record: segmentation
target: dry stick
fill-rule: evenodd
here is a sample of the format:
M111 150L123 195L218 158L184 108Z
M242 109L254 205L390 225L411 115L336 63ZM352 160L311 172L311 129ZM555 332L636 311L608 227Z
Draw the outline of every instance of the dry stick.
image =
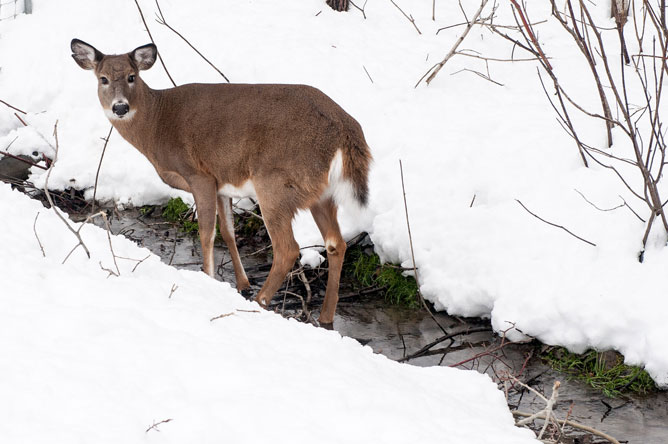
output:
M17 119L25 126L29 126L28 125L16 112L14 114Z
M361 8L355 4L352 0L349 1L351 2L348 2L356 8L356 9L360 10L363 15L363 19L367 19L365 12L365 8L368 0L366 0Z
M215 320L223 318L234 315L234 312L230 312L228 313L222 314L214 317L210 319L210 323L211 322Z
M584 425L568 420L564 420L554 419L559 423L563 426L563 425L567 425L571 427L579 429L594 434L603 438L607 440L613 444L621 444L618 440L611 436L603 432L588 426ZM532 416L532 414L526 412L518 411L512 411L513 416L528 417ZM546 420L546 416L543 414L535 417L535 419L541 419Z
M416 282L418 295L421 303L432 319L437 325L442 332L446 335L448 334L447 330L440 324L427 305L426 302L421 293L416 264L412 239L412 235L410 227L410 223L408 211L404 180L402 161L399 158L399 162L403 197L409 240L414 276Z
M142 10L138 2L138 0L135 0L135 3L139 12L141 19L144 24L146 30L152 43L155 45L155 42L153 38L145 20L144 17ZM160 54L160 52L158 52L158 57L169 79L175 88L177 86L167 69L165 64Z
M117 276L120 276L120 271L117 262L111 239L111 230L106 213L105 212L101 212L97 214L100 214L104 221L107 233L108 241L113 260L114 264L116 268Z
M154 430L158 432L160 432L160 430L156 427L161 424L167 423L173 420L172 418L164 420L156 423L154 420L153 423L150 427L146 429L145 433L147 433L152 430Z
M430 349L439 344L445 341L461 335L467 335L480 332L486 332L491 331L490 327L475 327L445 335L429 343L424 346L419 350L413 353L398 360L398 362L404 362L416 358L420 357L426 354Z
M426 83L429 84L451 57L456 53L458 48L475 24L477 24L482 11L488 2L488 0L482 0L480 7L474 15L471 21L468 22L467 26L460 37L457 40L444 59L433 67L419 79L415 86L415 89L425 77L430 74L427 78Z
M310 303L312 299L312 293L311 288L309 282L304 273L303 269L303 267L297 275L302 282L305 288L307 294L306 303L306 304L310 304Z
M592 246L596 247L596 244L593 243L573 233L566 228L560 225L555 224L544 219L529 210L519 199L515 199L527 212L538 219L547 224L561 229L565 231L574 237Z
M364 65L363 64L363 68L371 82L371 83L375 83L374 82L368 71Z
M90 252L80 236L79 230L75 230L60 213L56 207L49 192L48 187L49 178L58 158L59 142L58 143L57 129L58 121L55 122L54 129L54 135L56 143L54 158L47 172L43 189L44 191L50 206L54 211L57 216L77 238L79 242L69 254L65 258L62 263L64 263L74 250L80 246L84 249L88 258L90 258Z
M36 225L38 217L40 213L38 211L34 220L33 227L33 229L34 233L39 245L40 249L42 253L43 257L46 257L44 249L42 244L37 233L36 229Z
M27 115L27 113L18 108L13 106L6 102L0 99L0 103L1 103L8 107L25 115Z
M592 18L589 11L581 0L580 1L581 8L591 26L597 40L600 54L610 86L627 125L629 134L634 135L630 137L636 158L645 183L645 191L647 195L646 202L652 212L661 219L665 231L668 232L668 220L663 210L661 201L657 185L657 181L643 163L641 148L635 135L634 127L629 112L629 107L628 100L626 96L626 87L625 83L624 70L622 70L622 76L624 99L623 101L621 97L613 76L611 72L600 32L596 29Z
M211 62L196 48L182 35L168 24L165 19L160 7L158 0L156 0L156 4L158 11L156 22L167 27L167 28L173 32L189 45L191 48L215 70L230 84L230 80L225 76L225 74L221 71Z
M625 204L623 203L611 208L606 208L608 209L598 207L598 206L589 200L583 193L576 189L573 190L580 195L583 199L593 207L598 210L603 212L607 212L615 210L625 206Z
M547 59L544 54L527 20L524 15L523 11L515 0L510 0L513 5L516 9L518 13L531 40L537 49L541 57L548 68L552 71L552 67Z
M414 19L411 15L407 15L393 0L389 0L406 18L415 28L417 32L421 35L422 34L418 27L417 26Z
M98 180L102 162L105 154L107 145L111 134L113 130L113 124L110 129L106 138L104 139L105 141L99 162L95 178L94 189L92 201L92 208L91 213L95 213L96 193L98 184Z
M5 151L0 150L1 155L9 157L27 164L33 167L33 166L44 170L48 170L48 167L43 166L31 161L22 158L14 155ZM10 144L14 142L18 137L18 135Z
M168 297L170 300L174 292L178 289L178 285L174 284L173 284L171 288L170 293Z

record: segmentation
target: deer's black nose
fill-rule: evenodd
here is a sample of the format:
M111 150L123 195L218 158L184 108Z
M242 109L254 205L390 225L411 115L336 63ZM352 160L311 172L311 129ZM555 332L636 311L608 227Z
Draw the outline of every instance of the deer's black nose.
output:
M129 109L129 105L124 103L117 103L112 106L112 109L113 113L119 116L123 116L128 113Z

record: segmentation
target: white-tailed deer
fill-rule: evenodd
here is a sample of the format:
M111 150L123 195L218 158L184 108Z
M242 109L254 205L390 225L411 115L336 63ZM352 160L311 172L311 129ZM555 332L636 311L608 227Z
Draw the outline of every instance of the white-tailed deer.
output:
M141 80L140 71L151 68L157 57L157 46L149 44L122 55L105 55L87 43L75 39L71 41L72 57L82 69L93 70L98 80L98 97L106 115L120 135L147 157L166 184L193 193L197 209L204 271L212 277L214 273L213 245L217 213L221 234L231 254L238 291L250 287L235 242L231 198L252 197L257 199L273 248L273 261L269 275L255 300L266 307L299 257L299 248L294 238L291 223L298 209L309 208L324 239L329 266L326 294L319 318L321 323L333 323L338 297L339 280L346 246L337 222L337 206L348 199L360 206L366 206L368 192L367 178L371 156L360 125L336 103L317 89L303 85L253 84L189 84L163 90L153 90Z

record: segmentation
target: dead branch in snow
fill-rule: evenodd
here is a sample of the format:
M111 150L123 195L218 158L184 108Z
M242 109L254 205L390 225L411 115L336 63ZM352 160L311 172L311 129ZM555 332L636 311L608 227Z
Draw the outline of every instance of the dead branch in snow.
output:
M155 45L155 42L145 20L142 10L137 0L134 0L146 30L152 43ZM175 88L177 86L170 74L163 60L159 51L158 52L158 57L169 79Z
M418 358L425 355L435 346L449 339L450 343L447 347L448 347L454 343L454 338L460 336L467 335L480 332L486 332L491 331L490 327L485 326L483 327L467 328L467 329L452 333L444 335L433 341L427 344L417 351L398 360L400 362L406 362L412 359Z
M160 5L158 0L156 0L156 4L158 11L156 14L156 22L166 27L174 33L179 37L204 60L215 70L229 83L230 81L224 73L219 69L200 52L195 46L191 44L189 40L167 23L162 12Z
M371 82L371 83L375 83L374 82L368 71L364 65L362 65L364 70Z
M668 28L651 0L640 0L631 16L640 57L629 57L624 36L624 26L628 20L630 3L623 0L612 6L617 27L608 29L597 26L589 10L590 6L583 1L566 0L564 12L559 11L555 0L551 0L552 16L568 34L584 60L595 83L603 111L603 115L589 111L577 101L583 100L572 96L561 83L547 60L539 60L543 70L552 80L558 105L554 103L539 75L544 91L564 129L576 142L586 166L588 159L613 172L633 195L647 206L649 213L642 240L643 247L638 256L641 261L653 224L659 221L668 238L668 219L665 214L659 184L663 176L663 169L666 163L666 143L660 111L665 77L668 73ZM630 147L632 155L624 157L599 149L584 142L577 134L574 121L570 118L568 107L574 108L586 116L605 122L608 139L608 147L612 145L612 128L618 128ZM538 42L530 37L531 25L525 25L520 30L524 44L494 28L489 28L534 55L544 54ZM620 161L633 166L642 179L642 192L630 185L628 172L622 173L616 166ZM612 45L604 39L603 32L616 31L619 47ZM518 14L528 19L525 7L512 0ZM618 62L613 64L609 54L617 51ZM636 217L644 221L631 207L626 204ZM639 91L638 97L631 97L632 91ZM639 105L631 104L637 100L644 101Z
M5 101L0 99L0 103L1 103L10 108L25 115L27 114L26 112L10 104Z
M107 136L104 140L104 144L103 148L96 173L92 201L92 205L91 214L95 213L96 193L98 184L98 180L102 162L104 157L109 139L111 134L113 130L113 124L110 128Z
M48 185L51 173L58 159L59 143L57 133L57 128L58 122L56 121L53 134L54 134L56 144L54 158L47 172L43 189L50 207L54 211L56 215L65 225L68 229L78 239L78 243L65 258L62 263L64 264L74 250L80 246L84 249L88 258L90 258L90 253L87 247L81 238L80 231L83 224L76 230L72 227L58 210L53 201L48 188Z
M156 427L158 426L172 421L174 420L170 418L157 422L157 424L154 420L153 423L150 427L146 429L145 433L147 433L152 430L154 430L158 432L160 432L160 430Z
M422 306L423 306L429 315L443 333L447 335L447 331L438 321L428 306L421 292L414 252L410 222L408 211L405 187L402 162L400 158L399 160L400 172L403 198L409 241L414 276L417 287L417 293Z
M171 298L174 293L178 288L178 285L174 284L173 284L170 291L168 298L171 299Z
M212 322L219 319L234 315L234 312L228 312L230 313L225 313L214 317L210 319L210 322Z
M561 229L565 231L572 236L580 240L581 241L593 246L596 247L596 244L585 239L575 234L563 226L548 221L542 218L531 211L518 199L515 199L527 212L536 218L543 222L547 224Z
M422 34L418 27L417 26L413 17L411 14L407 14L393 1L395 0L390 0L390 1L404 16L414 27L418 33L418 34Z
M419 79L415 86L415 89L426 76L426 83L429 84L443 67L451 57L455 55L459 46L466 37L474 25L482 23L490 19L493 15L493 12L487 19L479 20L481 14L488 1L489 0L482 0L480 7L474 15L471 20L467 20L467 25L461 36L457 40L443 60L432 67Z
M368 0L365 0L363 5L361 8L355 4L352 0L351 0L348 2L352 5L362 13L364 19L367 19L365 12L365 8L367 4Z
M36 238L38 242L43 257L46 257L45 252L45 251L37 233L36 226L37 220L40 213L38 211L34 220L33 227L33 231Z

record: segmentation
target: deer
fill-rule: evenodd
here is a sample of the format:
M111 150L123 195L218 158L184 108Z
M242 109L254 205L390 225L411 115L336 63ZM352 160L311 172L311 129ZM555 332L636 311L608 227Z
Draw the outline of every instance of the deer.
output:
M329 266L325 296L318 320L320 324L332 325L337 305L341 270L347 245L341 233L336 214L340 204L363 210L368 204L368 175L372 157L360 124L328 96L314 87L296 84L249 84L231 83L211 84L193 83L160 90L151 88L141 79L140 72L152 68L159 51L153 43L141 46L126 54L106 55L78 38L71 41L72 58L81 68L93 71L97 79L98 98L106 116L117 132L149 160L162 180L169 186L192 194L195 202L203 260L203 272L214 278L214 244L216 220L218 215L219 231L231 255L238 292L250 290L250 283L241 262L235 239L232 199L250 197L257 201L273 250L273 260L268 277L254 299L266 309L301 253L292 230L292 221L298 210L309 210L323 238Z

